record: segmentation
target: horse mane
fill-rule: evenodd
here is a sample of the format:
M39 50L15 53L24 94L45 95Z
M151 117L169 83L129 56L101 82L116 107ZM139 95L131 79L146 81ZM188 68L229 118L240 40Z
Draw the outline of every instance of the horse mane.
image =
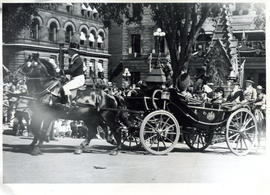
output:
M44 69L45 67L47 71L50 76L55 76L56 74L56 72L53 64L48 61L47 59L43 58L39 58L39 60L44 67Z

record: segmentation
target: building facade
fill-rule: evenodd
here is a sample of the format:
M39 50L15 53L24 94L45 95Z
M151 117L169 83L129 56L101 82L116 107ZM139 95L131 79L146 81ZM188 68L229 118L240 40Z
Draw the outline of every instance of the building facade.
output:
M72 35L76 33L80 33L80 54L84 61L87 68L86 75L88 78L91 70L96 73L103 68L105 77L108 78L108 63L110 55L108 52L108 40L109 36L108 31L104 26L101 18L95 8L85 3L65 3L61 4L44 4L38 8L38 14L32 17L32 23L30 27L19 32L17 38L11 41L12 42L3 43L3 64L12 71L16 70L17 67L23 64L30 54L35 53L39 53L39 56L43 58L54 58L58 65L60 60L59 54L60 50L64 51L63 65L65 69L68 67L70 59L66 52Z
M122 25L119 31L120 37L115 31L111 36L110 43L113 39L116 45L113 46L118 48L118 54L122 54L122 58L112 56L110 59L110 72L114 72L119 64L131 71L131 83L134 83L139 80L145 80L149 72L149 56L156 55L157 51L157 41L153 34L158 27L152 22L150 10L145 10L141 24ZM229 16L231 31L238 43L239 61L240 65L245 60L244 69L244 77L254 79L255 85L259 84L265 87L266 83L265 39L265 29L258 29L254 23L254 19L256 14L251 4L235 4L230 7L231 16ZM209 49L215 30L215 25L212 20L207 20L203 26L202 33L198 38L196 44L194 45L193 52L198 54L191 58L189 67L191 68L191 74L195 74L197 70L203 66L205 60L204 56ZM164 57L169 53L166 44L166 40L162 39L160 43L159 51L161 52L162 57Z

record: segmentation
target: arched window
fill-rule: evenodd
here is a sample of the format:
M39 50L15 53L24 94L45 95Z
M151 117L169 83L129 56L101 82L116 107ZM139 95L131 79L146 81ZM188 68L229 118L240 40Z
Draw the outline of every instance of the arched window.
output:
M80 44L83 45L84 45L86 40L87 35L87 31L84 27L81 31L80 36Z
M89 35L89 46L90 48L94 48L95 38L95 34L92 30Z
M104 34L103 33L99 33L98 36L97 41L98 49L103 49L104 47Z
M30 30L30 37L33 39L38 40L39 38L40 28L40 24L38 19L36 18L34 19L33 19Z
M72 26L70 26L70 25L66 27L65 38L65 42L69 43L72 36L74 34Z
M49 41L54 42L58 41L57 40L57 24L54 22L53 21L50 25L49 30Z

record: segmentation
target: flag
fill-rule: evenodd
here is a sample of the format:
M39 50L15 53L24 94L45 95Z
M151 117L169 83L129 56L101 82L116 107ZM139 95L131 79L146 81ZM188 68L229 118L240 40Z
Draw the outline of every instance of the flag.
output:
M240 66L240 79L239 77L240 84L241 89L243 87L244 77L244 67L246 60L247 59L245 59Z

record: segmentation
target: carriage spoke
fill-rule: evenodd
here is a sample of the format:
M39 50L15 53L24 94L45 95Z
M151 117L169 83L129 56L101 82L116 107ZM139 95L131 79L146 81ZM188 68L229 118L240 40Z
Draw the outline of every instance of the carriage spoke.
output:
M244 138L243 141L246 147L247 150L248 148L247 144Z
M255 125L252 126L247 128L243 131L247 131L255 127Z
M229 129L229 131L237 133L239 133L239 130Z
M239 139L240 134L237 134L237 136L233 141L233 143L237 142Z
M234 135L233 133L233 135L229 137L229 141L230 140L236 136L240 134L235 133Z
M145 141L149 141L148 140L153 138L157 136L156 134L152 136L147 138Z
M167 122L171 119L169 118L164 122L164 126L163 124L162 129L166 127L165 126L169 123Z
M167 140L171 142L172 143L174 142L169 138L162 135L161 136L163 137Z

